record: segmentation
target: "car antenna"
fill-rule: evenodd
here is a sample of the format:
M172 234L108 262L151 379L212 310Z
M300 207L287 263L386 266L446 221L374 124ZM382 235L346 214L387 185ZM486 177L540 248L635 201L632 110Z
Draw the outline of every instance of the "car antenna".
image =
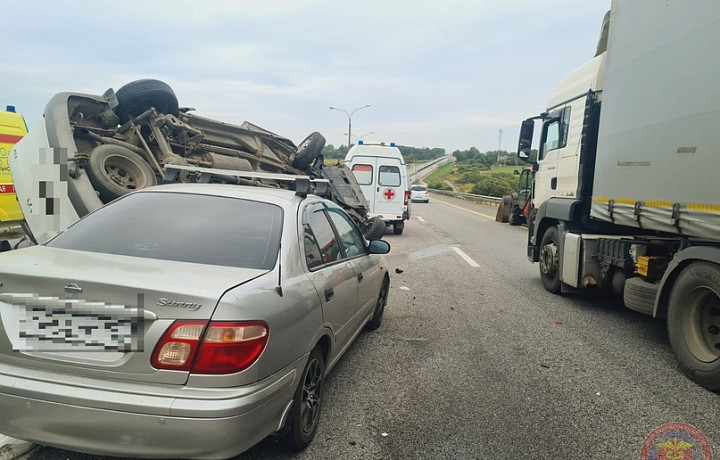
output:
M281 284L282 261L282 242L280 245L280 249L278 253L278 284L275 289L279 296L283 298L283 292Z

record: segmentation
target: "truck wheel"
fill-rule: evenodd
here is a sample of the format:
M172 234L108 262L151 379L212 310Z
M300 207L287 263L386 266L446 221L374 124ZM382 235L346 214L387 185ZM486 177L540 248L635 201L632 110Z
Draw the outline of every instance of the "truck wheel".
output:
M326 139L318 132L313 132L302 141L298 147L297 152L291 166L298 169L304 170L310 166L318 155L322 152L326 142Z
M543 235L541 242L539 258L540 274L542 282L546 290L552 293L559 293L561 285L559 274L559 246L558 248L559 235L557 227L553 226L547 229Z
M92 150L85 168L90 181L104 203L111 201L134 190L138 190L149 186L156 185L157 181L153 171L141 156L124 147L111 144L103 144Z
M669 341L681 368L691 380L710 390L720 390L720 266L707 262L694 262L682 270L673 286L669 300L667 321Z
M311 353L295 393L292 410L288 418L287 426L282 434L281 439L286 448L297 452L302 450L309 445L316 433L320 416L325 367L324 359L320 349L316 346Z
M658 289L657 285L645 281L639 277L632 277L625 281L623 292L623 300L626 307L632 310L643 314L652 316L654 311L655 301Z
M179 115L179 110L178 101L174 92L171 87L162 81L151 79L144 79L131 82L123 86L115 93L118 103L115 112L123 123L153 107L159 112L164 114Z

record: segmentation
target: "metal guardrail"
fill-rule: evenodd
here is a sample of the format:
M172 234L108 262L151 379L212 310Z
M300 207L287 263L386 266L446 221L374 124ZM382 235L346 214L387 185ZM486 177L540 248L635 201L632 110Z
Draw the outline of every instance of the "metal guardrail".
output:
M497 197L457 192L449 190L434 189L428 188L428 190L442 195L451 196L460 199L477 202L482 204L499 205L502 200L502 197ZM424 164L421 167L416 169L410 174L411 182L423 177L426 177L440 165L450 161L449 156L445 156Z
M428 189L428 190L438 194L455 197L456 198L465 200L472 201L484 204L497 205L502 201L502 198L489 196L466 193L455 192L448 190L432 189Z

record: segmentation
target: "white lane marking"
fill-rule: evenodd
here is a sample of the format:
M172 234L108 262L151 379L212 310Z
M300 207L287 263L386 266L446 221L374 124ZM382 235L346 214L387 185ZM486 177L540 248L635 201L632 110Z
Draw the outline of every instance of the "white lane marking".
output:
M417 216L416 216L418 220L420 220L422 222L426 222L425 219L421 218L423 217Z
M452 249L468 263L471 267L475 267L476 268L481 266L477 263L465 253L457 247L452 247Z

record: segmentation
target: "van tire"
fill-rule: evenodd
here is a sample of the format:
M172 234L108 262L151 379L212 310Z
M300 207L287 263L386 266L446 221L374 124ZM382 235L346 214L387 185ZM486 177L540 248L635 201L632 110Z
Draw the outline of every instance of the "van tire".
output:
M387 226L383 220L379 217L374 217L366 221L367 228L364 234L365 238L369 241L379 239L383 236L387 228Z
M151 107L153 107L160 113L177 116L179 112L178 100L174 92L170 86L162 81L151 79L141 79L129 83L123 86L115 93L118 103L115 112L120 119L120 123L125 123L131 119L143 113Z
M297 169L303 170L307 169L320 154L321 154L326 142L326 140L322 134L318 132L314 132L310 134L299 144L295 158L292 163L292 166Z
M403 233L404 227L404 222L400 221L401 222L395 222L393 226L393 233L396 235L400 235Z
M90 152L88 161L85 165L85 170L93 187L98 193L103 203L107 203L127 193L157 184L157 180L152 169L140 155L122 146L110 144L105 144L97 147Z

